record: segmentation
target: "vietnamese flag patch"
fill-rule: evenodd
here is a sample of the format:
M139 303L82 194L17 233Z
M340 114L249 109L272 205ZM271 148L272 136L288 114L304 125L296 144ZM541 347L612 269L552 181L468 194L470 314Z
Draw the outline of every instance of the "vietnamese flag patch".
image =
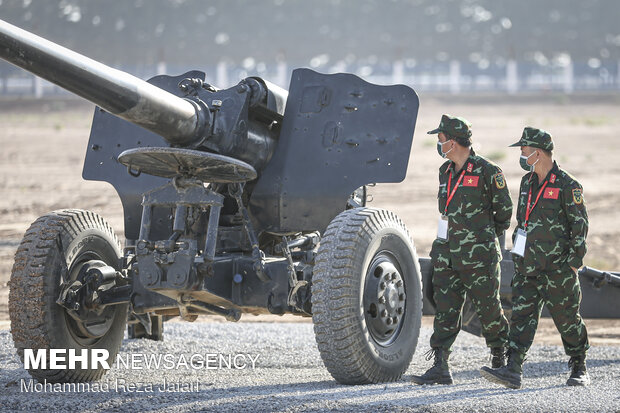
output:
M465 175L463 179L463 186L474 187L476 187L478 184L479 176L471 176Z
M543 198L550 199L558 199L559 193L559 188L553 188L547 187L546 189L545 187Z

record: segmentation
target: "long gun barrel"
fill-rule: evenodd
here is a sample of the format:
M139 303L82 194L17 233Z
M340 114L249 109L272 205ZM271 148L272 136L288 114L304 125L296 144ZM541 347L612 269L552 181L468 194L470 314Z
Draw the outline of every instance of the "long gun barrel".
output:
M620 273L601 271L587 266L579 270L579 275L585 276L591 280L596 287L600 287L603 285L608 284L620 288Z
M88 100L115 115L164 137L169 143L181 145L195 141L208 122L209 116L200 106L189 100L183 99L124 72L117 70L0 20L0 57L21 68L39 76Z

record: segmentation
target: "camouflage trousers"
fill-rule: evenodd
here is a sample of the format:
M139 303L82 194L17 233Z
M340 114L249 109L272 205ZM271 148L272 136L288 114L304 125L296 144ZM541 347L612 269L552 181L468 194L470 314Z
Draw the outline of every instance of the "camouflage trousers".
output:
M568 265L564 264L560 269L542 273L534 277L526 277L516 270L514 278L512 291L513 303L510 332L510 347L515 350L522 359L533 342L543 305L546 305L561 336L565 351L568 356L584 355L589 346L586 327L579 313L581 293L578 277Z
M433 297L436 304L433 335L430 340L430 344L433 349L439 347L449 351L462 327L462 310L467 293L471 300L481 321L483 337L485 337L487 346L492 347L506 346L508 342L509 326L502 309L499 295L500 275L500 268L498 262L491 263L475 269L452 269L451 260L441 254L433 260Z

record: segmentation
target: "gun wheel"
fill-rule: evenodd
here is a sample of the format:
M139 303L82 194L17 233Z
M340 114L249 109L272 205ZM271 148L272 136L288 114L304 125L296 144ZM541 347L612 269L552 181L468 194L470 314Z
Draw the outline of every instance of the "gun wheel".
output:
M26 232L17 250L9 284L9 309L13 341L20 357L24 361L24 349L75 349L79 355L81 349L106 349L109 353L108 364L112 365L123 337L127 315L127 304L111 306L99 311L89 311L81 321L69 315L66 309L57 303L63 282L75 279L83 266L96 259L118 269L121 252L119 243L110 225L100 216L92 212L80 210L63 210L49 213L37 219ZM105 371L102 367L95 369L29 369L30 374L39 381L58 382L83 382L96 380L102 377Z
M315 336L320 353L326 368L337 381L344 384L360 384L397 381L409 366L418 341L422 312L422 288L418 259L407 229L399 218L392 212L373 208L355 208L341 213L330 223L323 237L317 254L312 283L312 307Z

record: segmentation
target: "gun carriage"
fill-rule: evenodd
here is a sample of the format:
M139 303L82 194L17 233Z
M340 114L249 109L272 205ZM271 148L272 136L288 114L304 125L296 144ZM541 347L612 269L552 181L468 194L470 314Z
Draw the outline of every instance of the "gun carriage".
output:
M318 346L328 371L341 383L364 383L396 380L406 371L416 346L422 314L422 288L418 259L407 229L395 213L366 206L366 184L401 181L405 178L419 103L416 93L407 86L376 86L350 74L323 75L308 69L294 70L288 92L258 77L249 77L224 90L209 84L203 72L193 71L177 76L156 76L147 82L104 65L9 24L0 21L0 57L97 104L83 168L83 179L109 182L116 190L124 207L124 247L122 251L112 228L96 213L80 210L59 210L39 218L27 232L19 248L10 283L10 311L14 341L22 358L24 348L107 348L112 358L119 348L128 318L131 336L161 339L163 317L178 316L191 322L200 314L217 314L235 322L244 313L294 314L313 318ZM83 381L101 378L103 370L30 370L35 379L51 381Z

